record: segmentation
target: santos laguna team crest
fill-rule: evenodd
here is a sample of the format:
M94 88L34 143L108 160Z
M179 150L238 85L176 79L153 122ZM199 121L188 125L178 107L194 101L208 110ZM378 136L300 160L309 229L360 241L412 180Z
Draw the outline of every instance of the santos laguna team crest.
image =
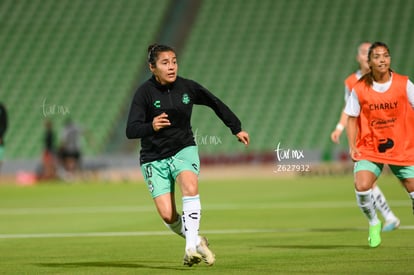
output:
M182 102L185 104L189 104L190 102L190 98L187 93L184 93L182 97Z

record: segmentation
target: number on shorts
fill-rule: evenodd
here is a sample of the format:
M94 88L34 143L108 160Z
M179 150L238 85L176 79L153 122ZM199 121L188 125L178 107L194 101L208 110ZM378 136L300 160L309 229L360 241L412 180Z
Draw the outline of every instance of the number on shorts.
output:
M148 178L152 177L152 167L153 166L150 165L146 166L145 170L146 178Z

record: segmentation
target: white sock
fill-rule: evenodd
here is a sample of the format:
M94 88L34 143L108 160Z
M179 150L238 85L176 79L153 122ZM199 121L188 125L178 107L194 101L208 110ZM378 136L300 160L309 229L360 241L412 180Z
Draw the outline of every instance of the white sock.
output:
M184 238L185 238L185 230L182 221L182 219L180 215L179 214L177 220L173 223L172 224L168 224L164 222L165 225L172 231L178 235Z
M186 245L185 250L187 251L189 249L196 251L196 247L199 242L199 238L198 235L200 223L201 215L201 205L199 195L194 196L187 196L182 198L183 204L183 213L182 218L184 225L185 231Z
M182 218L179 214L178 216L177 221L171 224L164 223L169 229L178 235L184 238L185 238L185 229L182 220ZM197 246L201 243L201 239L200 236L197 236L196 246L197 244Z
M396 220L397 218L392 211L387 202L385 197L379 187L377 185L372 189L372 193L375 201L375 206L379 211L386 221L391 220Z
M412 201L413 209L413 215L414 213L414 192L410 192L412 193L409 193L409 195Z
M379 220L376 213L375 208L375 203L373 197L371 188L367 191L360 192L355 190L356 193L357 203L359 207L364 214L367 218L371 227L379 223Z

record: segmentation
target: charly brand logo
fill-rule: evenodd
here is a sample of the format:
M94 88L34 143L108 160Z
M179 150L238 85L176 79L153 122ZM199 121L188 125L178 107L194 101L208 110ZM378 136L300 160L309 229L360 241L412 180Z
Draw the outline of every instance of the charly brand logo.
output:
M155 100L153 104L155 108L160 108L161 107L161 103L160 100L156 100L156 102Z
M211 135L205 135L199 134L199 132L197 128L194 133L194 139L197 145L218 145L222 144L221 138L219 136Z
M44 98L42 104L42 109L44 117L46 117L56 115L64 115L62 116L68 115L70 114L70 110L68 106L56 104L52 104L48 103L46 98Z
M303 164L305 156L304 150L299 149L283 148L279 142L275 150L277 159L276 168L274 171L275 173L282 172L306 172L310 171L310 164Z

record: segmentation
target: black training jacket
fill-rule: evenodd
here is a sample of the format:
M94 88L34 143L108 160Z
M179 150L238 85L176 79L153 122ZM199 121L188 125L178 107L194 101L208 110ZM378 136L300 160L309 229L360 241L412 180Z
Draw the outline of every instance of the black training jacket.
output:
M135 93L131 104L127 123L126 132L127 138L132 139L141 138L140 164L171 157L179 151L187 146L196 145L190 123L193 105L204 105L213 109L218 117L223 121L226 126L230 128L232 134L238 134L241 130L241 122L233 112L224 103L205 88L196 82L178 76L174 83L167 85L161 85L153 76L140 86ZM154 131L152 125L153 118L163 113L167 113L171 126L161 129L157 132Z
M1 102L0 104L0 145L4 145L4 138L8 125L8 120L6 108Z

